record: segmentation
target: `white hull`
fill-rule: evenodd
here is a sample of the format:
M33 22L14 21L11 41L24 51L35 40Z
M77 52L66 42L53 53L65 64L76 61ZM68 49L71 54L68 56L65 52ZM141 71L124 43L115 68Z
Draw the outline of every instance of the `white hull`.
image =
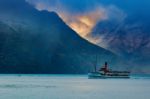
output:
M117 75L119 76L113 76L115 75L111 76L106 74L107 75L103 75L98 72L91 72L93 73L88 73L88 78L91 79L99 79L112 78L130 78L128 74L128 76L121 76Z

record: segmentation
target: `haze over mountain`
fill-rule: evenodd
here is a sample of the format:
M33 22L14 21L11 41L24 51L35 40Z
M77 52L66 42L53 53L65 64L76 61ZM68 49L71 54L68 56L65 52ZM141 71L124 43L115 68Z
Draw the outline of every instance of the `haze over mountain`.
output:
M112 19L102 21L98 23L90 34L89 36L94 38L98 38L100 39L97 43L97 44L102 46L102 47L112 51L113 52L120 56L125 60L127 60L130 65L132 65L132 68L135 69L140 70L144 72L149 72L150 68L150 51L150 32L149 28L150 24L144 19L141 20L135 16L131 16L126 18L122 21L119 21Z
M118 67L121 62L116 55L109 51L97 46L90 43L81 37L74 31L64 23L58 15L54 12L43 11L39 11L29 4L23 0L0 0L0 73L87 73L88 71L93 69L93 64L95 64L96 56L101 57L97 64L101 64L108 60L112 67L117 68L126 68L125 65Z

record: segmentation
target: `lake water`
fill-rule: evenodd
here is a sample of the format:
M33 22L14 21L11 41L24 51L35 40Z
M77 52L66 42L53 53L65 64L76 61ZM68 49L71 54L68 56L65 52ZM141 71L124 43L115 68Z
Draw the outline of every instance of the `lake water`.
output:
M87 75L0 75L0 99L150 99L150 77L148 76L133 76L129 79L87 79Z

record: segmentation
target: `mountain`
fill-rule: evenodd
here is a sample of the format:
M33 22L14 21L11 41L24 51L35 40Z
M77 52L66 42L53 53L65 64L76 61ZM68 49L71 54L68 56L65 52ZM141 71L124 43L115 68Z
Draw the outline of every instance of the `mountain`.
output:
M149 26L150 24L145 20L148 18L144 18L137 16L133 15L128 17L122 21L118 22L120 21L113 20L111 19L102 21L97 24L93 30L90 36L94 37L97 36L101 37L101 41L98 44L100 45L105 44L104 47L105 48L111 51L120 56L126 61L127 61L133 71L137 71L141 73L149 73L150 71L150 66L149 68L150 62L150 40L150 33Z
M102 48L98 46L92 44L82 38L74 31L67 26L55 12L41 11L36 10L34 7L23 0L0 0L0 57L0 73L86 73L89 71L93 70L93 66L96 62L96 56L98 56L98 64L101 64L107 61L112 64L110 65L115 68L119 68L126 67L122 66L118 67L120 62L118 56L109 51Z

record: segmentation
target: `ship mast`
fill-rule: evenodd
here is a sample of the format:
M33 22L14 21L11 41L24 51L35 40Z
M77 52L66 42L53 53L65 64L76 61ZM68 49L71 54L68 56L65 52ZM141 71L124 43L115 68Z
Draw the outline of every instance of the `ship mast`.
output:
M96 59L94 69L96 73L97 70L97 53L96 55Z

